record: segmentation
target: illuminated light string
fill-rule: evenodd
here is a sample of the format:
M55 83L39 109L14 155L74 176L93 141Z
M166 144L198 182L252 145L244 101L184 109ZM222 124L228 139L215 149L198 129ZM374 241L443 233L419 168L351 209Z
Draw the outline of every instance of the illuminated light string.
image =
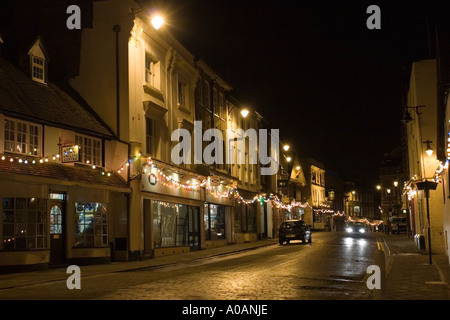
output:
M411 178L411 181L407 182L404 183L403 194L403 196L407 196L409 201L410 201L417 195L417 191L414 187L413 184L418 178L417 174ZM444 170L448 169L449 165L449 160L447 159L444 164L441 160L438 167L435 171L433 181L437 183L441 182L441 177L444 175L442 174Z
M34 165L36 164L55 163L61 163L61 155L58 153L45 157L33 157L33 158L22 156L17 156L7 155L3 154L0 158L1 161L6 161L12 163L17 163L26 165L30 164ZM129 161L125 161L119 169L112 171L101 170L102 175L111 176L111 173L116 172L120 174L125 168L129 166ZM93 170L98 170L97 165L90 165L90 161L86 159L85 163L89 165Z
M295 207L310 208L315 212L328 213L332 213L333 215L344 216L346 213L335 212L334 210L322 208L320 209L313 208L308 202L304 203L293 201L289 204L284 203L275 195L271 194L268 196L264 194L258 194L249 200L240 195L237 186L225 185L226 191L221 192L214 186L209 186L210 178L204 179L194 178L202 182L195 184L183 183L173 178L170 174L166 174L163 168L157 166L151 157L147 157L147 164L157 172L160 181L164 186L187 190L196 190L202 187L206 188L209 194L216 198L224 198L233 199L231 198L237 199L239 203L252 204L261 200L265 202L272 201L275 207L290 210ZM142 172L149 175L153 174L148 171L145 164ZM329 205L323 205L323 207L329 208Z

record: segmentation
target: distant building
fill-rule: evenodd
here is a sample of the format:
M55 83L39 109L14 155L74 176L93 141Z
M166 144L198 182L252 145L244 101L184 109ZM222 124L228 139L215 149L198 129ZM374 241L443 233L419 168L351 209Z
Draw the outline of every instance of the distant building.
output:
M402 210L402 196L404 183L407 179L407 175L405 172L403 155L401 147L398 147L388 153L384 154L380 166L379 184L376 187L379 193L381 210L382 213L381 218L384 224L386 225L392 216L400 214Z
M302 190L302 201L309 204L305 207L304 220L306 223L312 225L313 229L323 230L329 226L329 222L330 214L329 215L330 205L326 197L326 185L325 174L326 172L324 164L312 158L301 158L300 161L306 181L306 185Z

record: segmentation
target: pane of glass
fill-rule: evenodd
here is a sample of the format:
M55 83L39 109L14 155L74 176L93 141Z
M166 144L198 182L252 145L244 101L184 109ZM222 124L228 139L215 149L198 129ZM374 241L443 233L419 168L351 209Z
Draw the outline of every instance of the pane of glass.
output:
M15 216L16 222L19 223L25 223L27 218L27 214L26 211L16 211Z
M14 198L3 198L3 209L8 209L13 210L14 208Z
M15 238L15 248L18 249L26 249L26 237L19 237Z
M36 238L34 237L27 237L27 248L30 249L35 249L36 247Z
M32 235L33 237L36 233L36 224L27 224L27 235Z
M5 211L7 212L3 212L2 217L3 224L4 223L14 223L14 212L12 211Z
M35 198L28 198L27 201L28 202L27 206L29 210L35 210L37 206L37 199Z
M5 224L4 222L3 227L3 236L10 238L10 237L14 237L14 224Z
M16 198L16 210L25 210L27 207L27 199L25 198Z
M34 211L28 211L27 214L27 221L29 224L36 223L36 212Z
M37 235L45 235L45 225L43 224L37 224Z

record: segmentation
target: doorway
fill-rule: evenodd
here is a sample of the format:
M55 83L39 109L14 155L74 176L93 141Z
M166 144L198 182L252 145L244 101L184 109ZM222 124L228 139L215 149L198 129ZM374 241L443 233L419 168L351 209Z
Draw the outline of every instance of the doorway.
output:
M65 247L66 243L65 220L65 205L64 201L58 200L50 200L48 208L49 208L50 232L50 265L60 265L65 264Z

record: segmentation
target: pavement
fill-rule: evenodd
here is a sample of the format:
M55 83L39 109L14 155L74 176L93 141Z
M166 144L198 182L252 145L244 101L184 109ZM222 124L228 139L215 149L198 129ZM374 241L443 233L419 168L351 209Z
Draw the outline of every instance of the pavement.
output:
M450 269L447 255L432 254L432 264L429 263L429 254L417 248L414 242L414 238L406 235L387 235L380 233L377 237L378 248L384 255L386 277L382 281L385 285L385 289L381 290L382 294L373 294L375 300L449 300L450 294ZM278 239L266 239L253 242L244 243L174 255L139 261L117 262L106 264L80 266L82 276L110 273L153 268L158 268L216 257L278 244ZM0 290L10 288L32 285L37 285L41 283L56 281L66 281L69 276L66 272L67 267L58 267L39 271L4 274L0 274Z
M432 254L430 263L430 256L427 251L421 250L415 245L414 238L405 234L395 235L391 235L379 234L378 239L385 254L386 270L385 294L379 298L387 300L449 300L450 296L450 275L449 258L444 254Z

